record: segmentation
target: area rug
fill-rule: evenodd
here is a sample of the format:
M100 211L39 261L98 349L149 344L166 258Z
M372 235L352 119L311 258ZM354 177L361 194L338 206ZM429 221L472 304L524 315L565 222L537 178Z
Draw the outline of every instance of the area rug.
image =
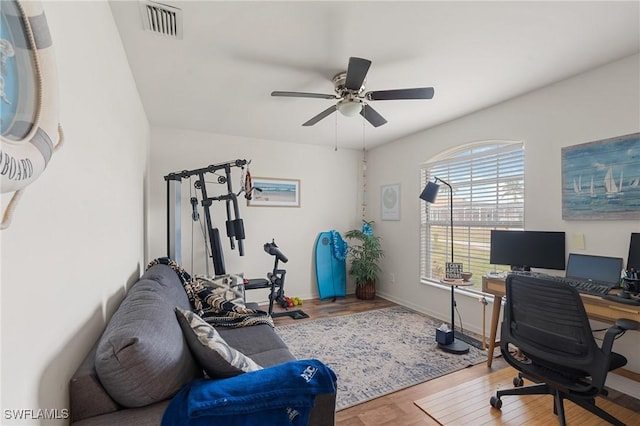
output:
M468 354L458 355L450 354L438 349L435 340L435 330L442 322L401 306L394 307L276 327L276 331L289 347L296 358L316 358L328 365L338 376L336 409L341 410L482 362L486 362L486 353L472 346Z

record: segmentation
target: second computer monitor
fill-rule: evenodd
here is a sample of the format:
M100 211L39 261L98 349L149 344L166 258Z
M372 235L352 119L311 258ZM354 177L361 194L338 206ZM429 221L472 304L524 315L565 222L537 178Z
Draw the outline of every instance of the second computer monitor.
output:
M632 233L631 236L628 257L626 268L629 272L632 268L637 272L640 272L640 233Z

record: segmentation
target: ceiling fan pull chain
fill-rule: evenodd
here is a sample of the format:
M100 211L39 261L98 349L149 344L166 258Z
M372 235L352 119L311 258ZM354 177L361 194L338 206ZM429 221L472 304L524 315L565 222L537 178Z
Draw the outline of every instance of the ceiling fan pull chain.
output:
M338 148L338 117L336 113L335 118L335 144L334 151L337 152Z
M367 178L367 172L366 174L367 168L366 155L365 132L365 124L366 118L363 114L364 119L362 121L362 129L363 141L362 164L362 203L361 207L362 215L362 220L365 221L366 219L366 200Z

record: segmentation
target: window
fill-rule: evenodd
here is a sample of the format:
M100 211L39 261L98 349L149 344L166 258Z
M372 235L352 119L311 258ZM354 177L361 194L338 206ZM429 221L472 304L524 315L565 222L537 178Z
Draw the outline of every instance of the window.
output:
M481 290L481 276L495 268L489 263L490 243L490 229L524 229L524 150L522 142L486 142L479 144L467 145L421 166L421 189L435 176L448 182L453 188L453 240L454 261L463 263L463 270L473 272L474 289ZM449 189L443 184L435 204L421 202L421 230L420 241L421 247L420 272L421 280L439 280L444 277L445 263L451 260Z

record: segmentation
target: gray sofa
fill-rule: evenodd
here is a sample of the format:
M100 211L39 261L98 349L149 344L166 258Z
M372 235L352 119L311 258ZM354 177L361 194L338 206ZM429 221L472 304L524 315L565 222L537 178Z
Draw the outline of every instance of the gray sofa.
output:
M72 426L159 425L165 409L172 397L184 386L202 375L202 371L192 356L174 312L176 307L187 310L191 309L187 296L177 275L169 266L159 264L153 266L133 285L107 325L103 334L72 377L70 383L70 413ZM230 346L247 355L264 368L295 359L284 343L269 325L263 324L248 327L216 329ZM317 395L308 425L318 426L335 425L335 394Z

